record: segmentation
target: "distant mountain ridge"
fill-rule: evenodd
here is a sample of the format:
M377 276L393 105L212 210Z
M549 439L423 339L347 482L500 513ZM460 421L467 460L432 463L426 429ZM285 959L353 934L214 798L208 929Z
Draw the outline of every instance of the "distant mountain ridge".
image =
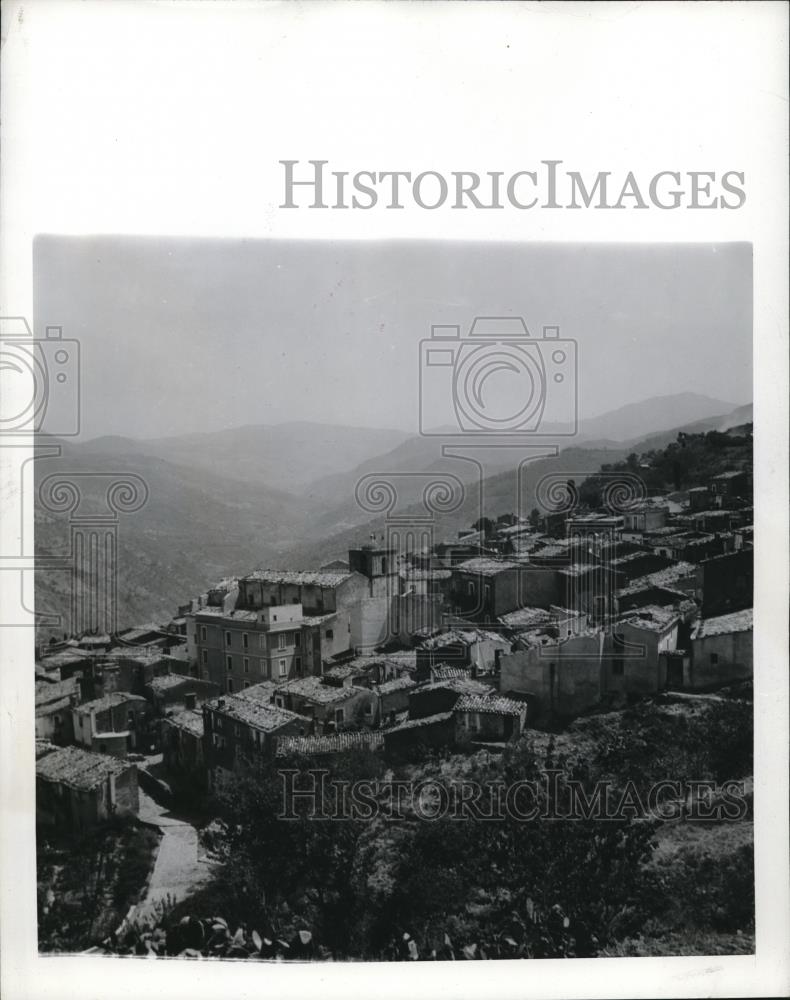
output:
M119 527L119 625L167 617L192 596L222 576L245 573L264 564L304 569L346 554L346 549L383 530L385 522L358 507L353 490L361 477L372 472L451 472L467 483L474 479L474 466L441 456L441 441L394 431L364 430L303 423L262 429L254 427L147 441L112 436L79 443L51 440L62 447L62 457L35 462L38 480L53 472L132 472L145 478L151 497L141 512L121 516ZM592 426L619 436L585 440L586 422L578 439L559 439L560 455L531 464L525 486L532 488L539 473L550 471L586 473L596 471L602 463L619 461L633 450L642 452L664 446L682 431L725 430L751 421L751 404L709 415L717 401L688 394L644 403L644 412L653 413L660 426L638 440L628 434L643 419L629 406L597 418ZM486 510L500 513L514 509L513 457L508 454L499 467L490 463L485 484ZM64 552L69 540L68 518L36 508L36 552ZM58 573L36 573L36 602L41 611L67 612L69 603L65 582ZM477 518L473 490L459 511L437 518L436 533L448 537ZM696 409L693 421L662 428L674 406L684 413ZM404 487L398 510L407 510L419 500L420 486Z
M312 480L354 466L370 457L392 449L409 436L405 431L358 428L296 421L277 425L249 425L231 429L143 440L118 437L98 438L81 445L86 451L106 453L114 448L121 453L145 454L241 481L247 481L282 490L298 490Z

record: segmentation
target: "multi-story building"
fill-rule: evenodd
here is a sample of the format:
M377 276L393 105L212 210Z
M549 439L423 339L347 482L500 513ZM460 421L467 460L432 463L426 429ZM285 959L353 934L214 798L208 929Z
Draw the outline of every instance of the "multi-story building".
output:
M255 689L240 694L224 696L203 705L203 746L210 787L215 787L224 777L224 773L232 771L246 759L252 759L258 755L273 755L278 737L304 735L309 733L311 721L287 709L270 704L268 687L264 685L259 698Z
M184 614L190 656L200 678L219 685L221 691L231 694L265 680L279 682L323 673L323 665L337 655L355 649L373 648L388 638L399 608L400 579L392 550L367 546L349 552L350 569L319 571L257 571L237 580L226 582L192 602Z
M74 741L88 749L121 757L132 750L145 749L149 741L147 719L149 711L148 704L144 698L124 692L115 692L72 708Z
M305 627L302 604L268 606L256 610L238 609L228 611L215 607L204 607L187 617L191 620L190 627L194 630L198 670L201 678L217 685L222 692L232 694L263 681L282 682L305 673Z

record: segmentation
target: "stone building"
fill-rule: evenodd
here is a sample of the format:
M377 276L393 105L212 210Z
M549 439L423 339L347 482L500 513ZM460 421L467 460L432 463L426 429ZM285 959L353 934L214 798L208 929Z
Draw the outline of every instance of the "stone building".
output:
M36 762L36 809L38 822L75 831L84 830L112 816L137 815L139 807L137 769L135 765L73 746L43 752Z
M724 684L751 678L753 674L753 609L749 608L722 615L706 618L699 622L691 637L692 653L687 675L684 679L684 686L693 690L711 689Z
M148 727L149 708L145 698L125 692L116 692L72 708L74 738L76 743L86 748L121 758L132 750L146 751L151 738Z

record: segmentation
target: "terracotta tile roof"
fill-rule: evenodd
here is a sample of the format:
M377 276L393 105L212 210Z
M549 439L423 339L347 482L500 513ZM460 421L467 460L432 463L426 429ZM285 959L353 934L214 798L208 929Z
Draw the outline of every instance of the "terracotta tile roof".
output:
M294 712L269 704L235 694L211 701L207 707L212 711L266 733L273 732L290 722L299 721L306 723L310 721Z
M468 629L454 628L445 632L441 632L429 638L422 642L420 648L425 649L441 648L453 644L462 644L468 646L481 641L488 641L507 642L501 635L484 629Z
M470 670L457 666L453 666L446 664L438 664L440 665L431 667L431 673L432 681L436 682L454 679L460 680L471 679Z
M200 683L197 678L188 675L184 675L176 673L169 674L153 678L149 681L147 686L151 688L154 692L165 691L175 688L185 683L193 683L197 681Z
M166 724L187 732L196 737L202 737L204 734L204 721L202 712L194 710L185 710L185 711L169 716L161 721Z
M276 756L281 757L294 753L309 755L336 753L352 750L369 750L373 751L383 746L383 736L381 732L364 731L366 732L344 732L322 736L280 737L277 741Z
M66 785L79 790L90 790L105 781L109 775L119 776L135 766L111 756L91 752L75 746L70 746L53 751L39 758L36 763L36 776L44 780Z
M449 711L422 718L414 719L409 719L399 725L383 731L385 736L396 732L405 731L428 726L443 722L453 718L453 712Z
M393 693L402 690L407 690L416 686L416 682L409 676L404 676L387 681L379 685L375 685L372 689L377 695L384 695Z
M468 560L461 563L455 567L458 571L483 576L495 576L508 570L519 569L519 564L515 562L482 557Z
M304 586L336 587L351 578L353 573L349 571L334 572L330 571L288 571L264 569L250 573L241 580L252 580L265 583Z
M76 707L75 711L82 714L89 714L92 712L101 712L112 708L121 706L129 703L142 704L146 703L145 698L125 692L111 692L103 697L82 704Z
M672 609L655 605L649 605L644 607L627 612L619 618L620 622L651 631L663 631L672 627L679 619L678 614Z
M492 687L467 675L467 677L442 679L423 684L416 688L413 694L418 696L425 692L441 689L452 691L461 694L476 694L485 695L491 692Z
M705 619L699 623L692 638L699 639L715 636L749 631L753 631L753 608L743 610Z
M278 687L280 691L295 695L320 704L328 704L345 700L358 694L363 688L351 686L337 686L324 684L321 678L312 676L288 681Z
M265 703L266 704L270 703L278 685L271 681L263 681L235 693L236 697Z
M552 621L552 616L550 612L542 608L532 607L525 607L499 617L499 621L504 625L511 628L516 627L527 627L547 624Z
M460 698L454 708L455 713L474 712L512 716L522 716L526 710L526 704L499 695L483 696L474 696L470 695Z
M79 694L77 679L73 677L53 684L46 681L35 683L35 705L37 709L65 699L69 701L71 697Z

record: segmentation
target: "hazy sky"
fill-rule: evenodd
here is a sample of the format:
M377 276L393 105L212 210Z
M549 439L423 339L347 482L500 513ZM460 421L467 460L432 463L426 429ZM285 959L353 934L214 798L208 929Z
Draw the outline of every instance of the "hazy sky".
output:
M63 326L63 336L79 338L83 353L83 437L113 434L146 437L301 419L339 424L417 429L419 341L430 336L431 324L459 324L466 330L475 315L522 315L534 336L547 324L579 343L579 409L582 419L649 397L693 391L740 405L752 400L752 270L750 245L477 244L437 242L265 242L106 237L72 238L41 236L34 246L36 334L49 325Z

